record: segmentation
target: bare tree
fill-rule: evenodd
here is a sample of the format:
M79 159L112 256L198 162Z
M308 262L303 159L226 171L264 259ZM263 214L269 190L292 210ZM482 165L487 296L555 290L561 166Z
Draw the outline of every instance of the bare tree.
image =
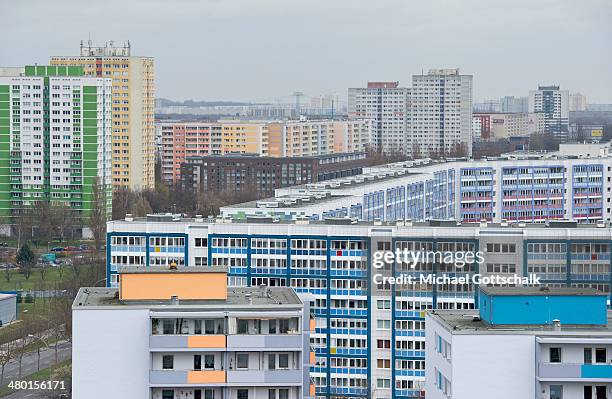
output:
M8 363L14 359L15 355L15 341L11 340L0 345L0 386L4 386L4 378L5 368Z
M92 209L88 219L87 224L92 233L94 240L96 250L101 250L105 240L107 216L106 199L106 194L103 187L98 182L98 178L96 177L92 185Z

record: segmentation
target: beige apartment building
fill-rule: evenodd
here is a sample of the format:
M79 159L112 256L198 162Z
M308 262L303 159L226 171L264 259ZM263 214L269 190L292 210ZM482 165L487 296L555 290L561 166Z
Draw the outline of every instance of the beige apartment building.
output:
M132 56L130 43L116 47L112 41L101 47L92 47L90 42L85 46L81 41L80 54L76 56L52 56L50 65L83 66L85 76L112 78L112 182L114 188L127 188L138 190L154 188L155 182L155 137L154 114L155 89L154 76L154 61L153 57Z

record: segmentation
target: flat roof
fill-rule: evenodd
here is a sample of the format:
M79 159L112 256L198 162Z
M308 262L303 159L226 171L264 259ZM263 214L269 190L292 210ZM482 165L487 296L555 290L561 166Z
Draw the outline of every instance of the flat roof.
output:
M428 311L427 315L435 320L442 325L453 334L506 334L510 333L514 334L547 335L557 335L570 336L573 334L582 336L595 335L604 335L607 337L612 337L612 311L608 311L607 316L608 320L607 325L573 325L561 323L560 330L556 330L552 324L526 325L516 324L492 325L487 323L480 319L479 310L438 310Z
M586 288L564 287L557 288L541 287L530 287L526 286L512 287L495 287L481 286L480 290L487 295L500 296L596 296L605 296L609 295L605 293L592 288Z
M118 267L118 274L140 274L163 273L173 274L182 273L227 273L228 271L227 267L221 266L205 266L207 267L191 266L187 267L179 266L175 269L171 269L167 266L122 266Z
M172 304L170 298L167 300L119 301L119 288L92 287L82 287L76 295L73 305L73 309L89 307L108 307L127 308L134 307L170 309L177 310L186 309L193 310L198 309L203 310L235 307L241 309L246 308L274 308L279 306L286 307L302 307L302 301L291 287L228 287L226 300L179 300L179 304Z
M17 296L16 294L8 293L0 293L0 300L4 300L16 297Z

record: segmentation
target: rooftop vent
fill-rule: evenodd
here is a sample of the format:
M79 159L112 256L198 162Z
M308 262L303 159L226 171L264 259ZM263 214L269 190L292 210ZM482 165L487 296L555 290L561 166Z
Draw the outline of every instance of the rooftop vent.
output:
M561 323L559 319L554 319L553 321L552 319L553 329L556 331L561 331Z
M178 296L176 295L172 295L170 299L171 306L172 305L179 305L180 302Z
M130 222L134 220L133 217L133 215L131 214L126 214L125 217L125 221L129 221Z

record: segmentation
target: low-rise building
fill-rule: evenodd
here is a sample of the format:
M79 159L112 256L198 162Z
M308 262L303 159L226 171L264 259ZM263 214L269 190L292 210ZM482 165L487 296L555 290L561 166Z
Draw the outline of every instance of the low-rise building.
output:
M544 113L512 113L490 112L474 112L472 116L472 126L475 139L479 138L483 140L496 140L514 137L524 137L539 133L544 133Z
M358 153L346 153L317 156L297 157L277 157L259 156L252 154L196 157L190 157L181 165L180 184L183 189L197 193L201 192L230 194L236 198L244 194L258 198L263 198L274 195L275 189L309 183L314 183L335 178L352 176L360 174L369 161L365 152Z
M8 324L16 320L17 316L17 295L13 293L0 293L0 327Z
M516 287L480 287L479 310L434 310L426 313L426 394L428 399L461 399L484 398L510 399L523 398L552 399L606 399L612 395L612 313L607 311L606 294L595 290L574 288Z
M226 270L220 267L183 269L152 267L128 267L120 270L121 282L118 288L81 288L73 303L73 397L92 399L102 398L197 399L295 399L314 396L314 386L310 384L309 367L314 357L309 350L309 333L311 326L308 304L304 304L292 289L287 287L228 287ZM102 375L108 383L101 386Z

